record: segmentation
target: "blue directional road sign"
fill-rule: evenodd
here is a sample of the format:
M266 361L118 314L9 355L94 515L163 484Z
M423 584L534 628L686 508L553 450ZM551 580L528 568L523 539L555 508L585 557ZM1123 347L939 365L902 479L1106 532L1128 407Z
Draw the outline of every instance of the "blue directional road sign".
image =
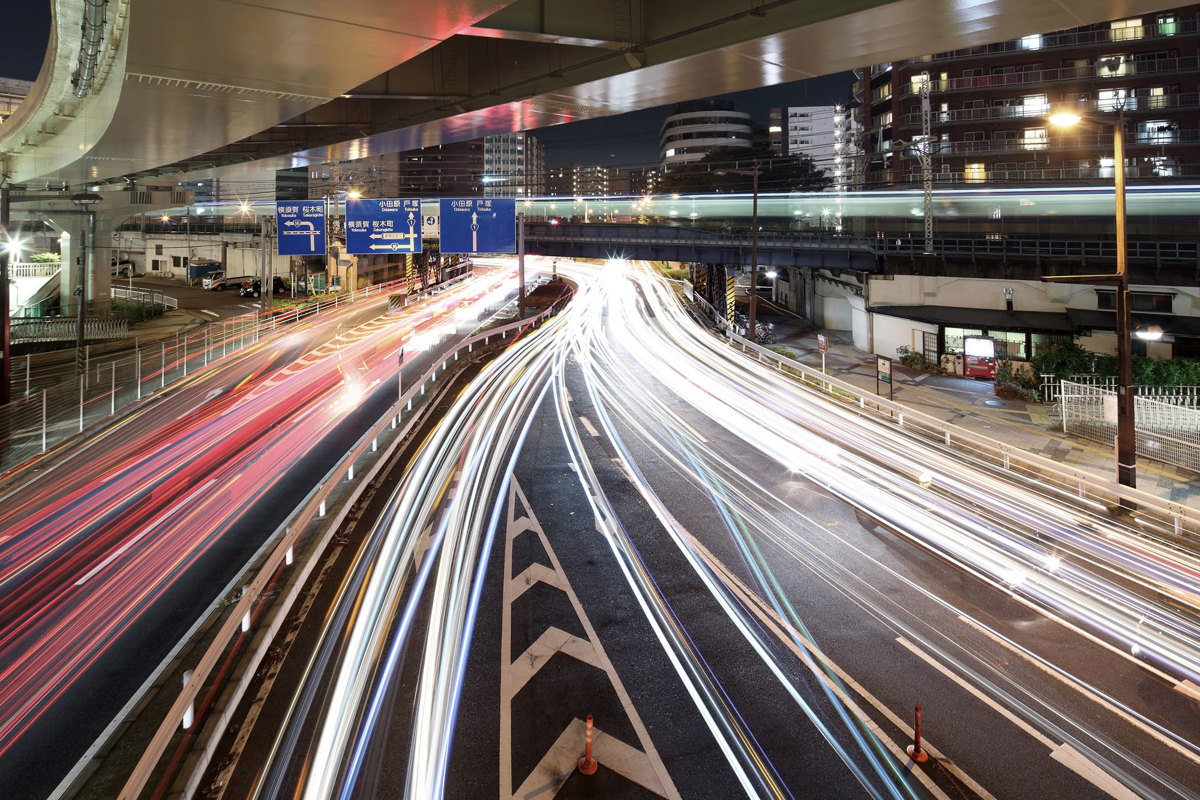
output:
M440 204L440 252L445 253L516 253L516 202L514 198L470 198L466 199L441 199Z
M323 200L306 201L277 202L278 255L318 255L327 253L325 204Z
M346 203L347 252L353 254L396 253L421 253L422 218L420 199L349 199Z

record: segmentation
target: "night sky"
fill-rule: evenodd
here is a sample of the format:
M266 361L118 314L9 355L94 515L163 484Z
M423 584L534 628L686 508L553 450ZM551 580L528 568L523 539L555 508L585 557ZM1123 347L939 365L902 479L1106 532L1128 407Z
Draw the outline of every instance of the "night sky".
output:
M48 42L50 19L50 2L46 0L21 0L20 2L8 3L4 13L4 23L0 28L0 77L32 81L36 79L44 58Z
M570 164L598 164L608 167L652 165L658 163L658 137L662 122L672 112L673 104L625 114L539 129L531 132L546 146L546 163L548 167ZM717 96L733 101L735 110L750 114L754 123L766 127L769 107L778 106L830 105L849 102L853 73L846 72L812 79L781 84Z

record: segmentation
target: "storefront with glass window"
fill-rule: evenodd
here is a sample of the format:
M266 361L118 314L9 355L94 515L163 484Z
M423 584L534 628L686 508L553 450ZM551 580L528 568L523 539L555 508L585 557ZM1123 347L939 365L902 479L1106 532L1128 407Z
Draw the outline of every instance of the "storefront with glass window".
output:
M916 335L905 336L905 328L911 327L926 344L922 349L928 359L932 354L962 356L964 338L970 336L989 336L995 340L997 357L1007 360L1029 361L1054 343L1072 343L1078 328L1066 313L1042 312L1009 312L1002 310L977 309L937 306L872 306L869 310L877 317L893 317L893 324L875 327L877 331L888 331L889 341L875 341L875 353L890 355L899 346L912 346L910 342ZM960 364L962 359L956 358L955 363ZM936 335L931 331L936 325Z

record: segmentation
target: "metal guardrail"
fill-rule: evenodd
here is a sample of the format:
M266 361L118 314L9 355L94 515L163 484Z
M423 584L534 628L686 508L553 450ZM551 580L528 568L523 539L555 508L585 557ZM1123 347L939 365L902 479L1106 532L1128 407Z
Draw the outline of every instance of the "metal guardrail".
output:
M18 318L10 320L10 342L17 343L48 342L59 341L75 341L77 337L78 325L77 319L64 317ZM86 318L84 324L85 339L93 341L101 340L124 339L128 337L128 320L105 318Z
M137 800L206 683L234 638L250 629L252 614L271 578L283 567L292 563L295 548L312 521L326 517L329 497L342 480L355 480L355 464L371 452L378 456L351 493L345 498L311 551L321 553L365 486L404 441L418 417L411 414L406 425L399 427L403 408L425 393L427 385L441 373L444 380L449 363L498 337L503 341L511 335L538 326L558 313L570 297L569 293L531 319L519 320L468 338L422 374L388 411L322 479L289 518L280 524L270 538L278 541L247 583L240 598L184 684L177 698L119 794L119 800ZM308 559L300 568L287 595L270 608L270 619L259 624L267 627L242 672L242 679L225 703L225 715L232 714L283 621L317 563L316 557ZM193 796L225 726L218 724L194 766L186 796ZM378 449L378 441L388 429L399 431L381 453Z
M732 345L785 373L797 376L808 385L844 400L872 418L895 425L928 442L961 451L973 459L1021 478L1040 482L1042 489L1053 488L1063 496L1095 501L1111 506L1124 505L1135 508L1145 530L1153 523L1159 533L1192 547L1200 544L1200 512L1177 502L1122 485L1093 473L1067 467L1060 463L953 425L899 403L866 393L860 388L744 339L736 333L729 333L726 321L702 298L697 297L694 305L728 335Z

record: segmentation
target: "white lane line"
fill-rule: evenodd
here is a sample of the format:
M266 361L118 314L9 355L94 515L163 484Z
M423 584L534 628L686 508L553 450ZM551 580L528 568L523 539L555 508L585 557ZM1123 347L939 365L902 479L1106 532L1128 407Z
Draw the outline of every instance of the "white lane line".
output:
M220 317L219 313L206 309L200 309L200 313L209 315L213 317Z
M1012 712L958 675L903 637L897 637L896 641L959 686L1049 749L1051 757L1111 796L1120 800L1138 800L1138 796L1129 790L1091 760L1067 743L1058 744Z
M157 519L149 526L112 553L103 561L74 583L75 586L82 586L89 580L153 530L164 521L172 516L175 512L188 503L214 483L217 479L210 479L207 483L197 489Z
M1079 752L1069 744L1065 743L1051 752L1051 757L1105 792L1118 800L1140 800L1139 796L1130 790Z
M965 616L959 614L958 619L974 629L989 639L1001 645L1077 691L1090 701L1100 705L1163 744L1169 747L1195 763L1200 764L1200 756L1146 723L1125 711L1094 689L1072 680L1012 642ZM1200 688L1188 681L1180 681L1174 688L1184 694L1191 694L1195 699L1200 700ZM1191 690L1183 684L1190 684Z
M587 418L581 415L579 419L583 426L592 437L598 438L600 435L596 428L593 426Z
M1200 701L1200 686L1189 680L1185 679L1176 684L1174 689L1196 701ZM0 542L10 537L5 536Z

